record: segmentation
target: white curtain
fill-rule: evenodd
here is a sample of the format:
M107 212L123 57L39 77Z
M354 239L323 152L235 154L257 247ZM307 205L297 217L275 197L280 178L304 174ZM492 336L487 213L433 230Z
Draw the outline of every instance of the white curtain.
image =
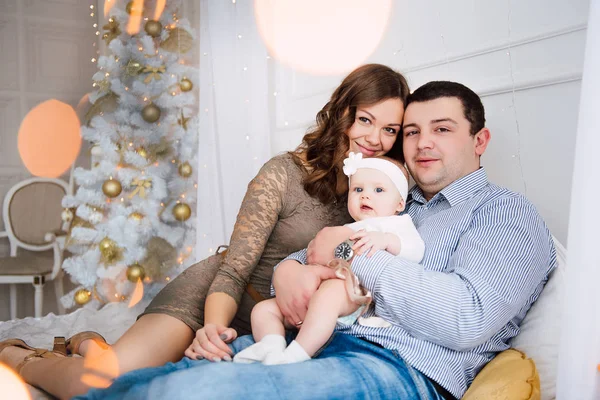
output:
M200 260L213 253L219 245L228 243L239 207L248 183L271 155L269 135L270 126L268 108L269 91L267 56L267 51L256 30L252 2L216 1L200 0L200 112L198 193L196 258Z

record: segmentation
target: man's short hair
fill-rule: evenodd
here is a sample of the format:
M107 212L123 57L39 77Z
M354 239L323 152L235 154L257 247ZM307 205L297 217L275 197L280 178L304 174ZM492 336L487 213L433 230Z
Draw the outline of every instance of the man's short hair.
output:
M479 96L469 88L457 82L443 81L432 81L423 85L408 96L407 105L413 102L425 102L444 97L455 97L459 99L463 106L463 112L465 117L470 123L470 135L474 135L485 127L485 114L484 107Z

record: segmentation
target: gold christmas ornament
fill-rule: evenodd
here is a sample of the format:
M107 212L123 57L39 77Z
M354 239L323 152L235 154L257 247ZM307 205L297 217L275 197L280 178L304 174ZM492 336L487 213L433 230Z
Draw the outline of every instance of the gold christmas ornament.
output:
M134 212L130 214L129 217L130 218L134 220L140 221L141 220L145 217L144 216L142 213L138 212Z
M118 22L112 17L109 19L109 23L105 24L103 28L106 32L104 33L102 37L105 40L107 47L111 41L119 36L121 33L120 27Z
M138 8L134 7L134 1L129 1L131 2L128 2L125 9L128 14L131 15L141 16L142 15L142 11L141 7L138 11Z
M193 170L190 164L187 161L185 162L179 166L178 171L180 176L186 178L190 177L192 175L193 171Z
M74 215L71 209L65 208L61 214L61 218L63 222L67 222L67 223L72 221L74 216Z
M173 207L172 213L176 220L181 221L185 221L190 218L191 214L191 208L185 203L179 203Z
M91 298L91 293L89 290L85 289L80 289L76 291L74 295L74 299L75 303L79 305L83 305L89 302Z
M110 198L112 198L116 197L121 193L122 189L121 183L117 180L109 179L104 182L102 186L102 190L105 195Z
M100 241L99 245L99 249L102 257L102 261L105 263L112 263L119 260L121 257L121 253L120 249L114 241L107 237L106 237Z
M136 263L129 266L128 267L126 272L127 278L131 282L135 283L139 280L143 280L145 277L145 270L140 264Z
M82 122L87 126L88 126L94 116L112 112L117 109L119 96L112 92L110 92L96 100L96 102L89 108L84 117Z
M152 103L147 105L143 108L141 113L144 120L149 123L153 123L159 120L159 119L161 115L161 109Z
M146 150L142 147L137 150L137 153L144 158L147 158L148 156L148 154Z
M141 63L135 60L131 59L130 59L127 64L125 68L126 74L132 76L136 76L141 73L141 72L144 68Z
M148 84L149 83L154 79L158 81L162 79L160 74L166 72L166 68L164 65L159 67L153 67L148 65L143 68L142 74L143 73L149 73L149 75L144 79L144 83Z
M161 43L160 47L172 53L185 53L193 48L193 38L191 34L184 29L176 27L170 31L168 38Z
M187 130L187 125L188 121L192 118L188 117L185 117L182 110L180 118L178 118L178 124L184 128L184 130Z
M193 87L193 83L188 78L184 77L180 82L179 84L181 91L186 92L187 92L191 91Z
M146 32L147 33L151 36L153 37L157 37L161 35L162 28L162 24L158 21L152 20L148 20L150 21L147 21L144 28Z
M152 186L152 180L151 178L143 180L136 178L132 181L131 185L135 188L131 194L130 193L129 198L133 198L138 193L140 197L145 198L146 196L146 190L151 188Z

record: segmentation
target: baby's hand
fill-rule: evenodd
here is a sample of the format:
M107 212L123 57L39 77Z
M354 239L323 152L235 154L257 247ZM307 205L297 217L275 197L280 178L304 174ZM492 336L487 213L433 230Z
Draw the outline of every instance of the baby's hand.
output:
M390 242L389 234L382 232L368 232L364 230L359 230L349 238L356 241L352 248L357 255L361 255L368 251L367 257L371 257L377 250L386 250Z

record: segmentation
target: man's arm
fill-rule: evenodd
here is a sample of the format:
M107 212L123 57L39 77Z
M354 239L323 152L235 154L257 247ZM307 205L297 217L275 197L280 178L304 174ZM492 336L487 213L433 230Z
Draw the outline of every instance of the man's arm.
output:
M369 259L362 257L355 258L351 267L361 280L361 284L373 292L375 304L385 310L389 322L399 325L416 337L459 351L470 349L486 341L495 334L515 316L546 277L552 262L552 248L551 239L543 222L531 205L509 199L505 203L499 202L478 213L474 218L469 229L463 234L444 272L426 270L419 264L393 257L387 253L379 252Z

